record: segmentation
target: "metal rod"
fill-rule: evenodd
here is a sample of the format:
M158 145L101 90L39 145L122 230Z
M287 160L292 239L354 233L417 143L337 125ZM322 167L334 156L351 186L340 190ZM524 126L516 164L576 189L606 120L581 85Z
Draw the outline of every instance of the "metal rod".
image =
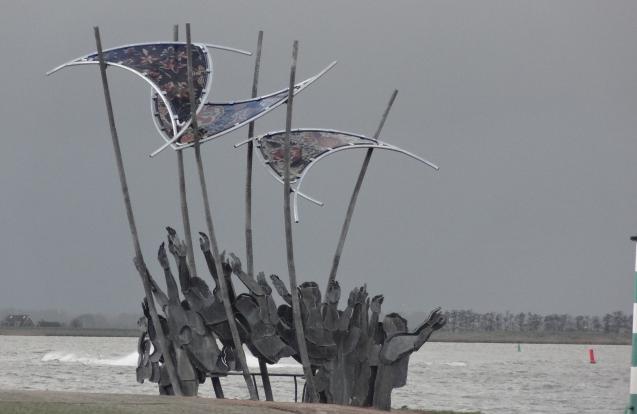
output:
M264 390L266 401L274 401L272 389L271 385L267 366L266 362L262 357L257 360L259 361L260 373Z
M253 141L249 140L247 151L247 167L245 191L245 237L246 249L247 271L249 276L254 277L253 237L252 236L252 183L253 161ZM252 90L252 98L257 97L259 75L263 36L263 31L259 31L257 45L254 70ZM254 122L249 123L248 137L250 140L254 135Z
M356 204L359 193L373 152L373 148L369 148L367 151L357 179L347 210L344 222L341 231L331 270L329 275L328 286L331 281L335 280L342 253ZM379 125L374 135L374 139L378 139L388 115L397 95L398 90L394 90L391 96L387 106L384 112Z
M297 376L294 376L294 394L295 402L298 402L298 389Z
M223 399L225 398L222 387L220 382L219 377L211 377L211 381L213 386L214 394L215 392L215 397L219 399Z
M250 375L252 376L253 385L254 385L256 391L257 399L259 399L258 388L256 380L256 375L254 374Z
M112 141L126 212L130 231L133 242L135 254L135 261L144 270L139 272L142 281L149 310L153 324L154 325L164 358L164 361L175 395L182 395L182 391L166 338L157 313L150 283L148 272L144 263L130 198L117 131L116 129L112 105L106 72L106 66L103 55L99 27L95 26L94 32L99 61L99 65Z
M248 366L246 360L245 354L242 346L228 293L225 277L220 258L217 240L215 234L204 171L199 140L199 134L196 116L196 106L193 83L190 25L188 22L186 26L188 65L187 69L188 75L188 82L191 112L191 124L195 141L195 155L204 206L206 222L211 247L211 251L214 259L218 276L218 281L222 296L224 308L227 319L232 336L236 354L242 367L243 374L251 400L258 400L255 387L251 380Z
M190 273L193 277L197 277L197 274L194 255L191 229L186 191L186 186L183 153L182 151L176 151L177 155L179 190L181 214L187 250L187 256ZM173 39L176 43L179 39L179 25L173 25Z
M286 131L284 145L284 215L287 261L290 285L290 290L292 298L293 318L299 353L308 386L308 391L310 402L317 402L318 398L314 384L314 379L310 364L305 338L301 316L294 260L292 233L292 221L290 203L290 134L292 119L293 97L298 51L298 41L295 40L293 44L292 64L291 64L287 106L286 123Z
M248 143L246 159L245 211L245 237L247 265L247 272L250 277L254 277L254 262L253 247L252 224L252 184L253 162L253 140ZM258 83L261 59L263 36L263 31L259 31L258 36L253 79L252 92L252 98L257 97L258 89ZM267 402L273 400L272 390L268 375L268 371L266 361L259 357L259 363L264 390ZM254 121L249 123L248 138L254 137Z

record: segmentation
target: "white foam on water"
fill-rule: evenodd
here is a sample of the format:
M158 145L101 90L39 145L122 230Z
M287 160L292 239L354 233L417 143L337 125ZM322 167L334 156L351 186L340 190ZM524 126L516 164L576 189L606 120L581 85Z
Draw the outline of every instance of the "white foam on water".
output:
M455 361L451 361L453 362L443 362L439 364L444 365L445 365L453 367L463 367L467 366L467 363L463 362Z
M138 352L133 352L125 355L108 358L83 354L78 354L70 352L54 351L46 353L41 359L42 362L47 362L78 363L86 365L107 366L125 366L136 367L138 360ZM283 370L296 368L300 370L300 366L293 358L284 358L278 363L273 365L269 365L269 368L275 370L279 369ZM259 366L258 358L246 352L246 357L249 368L258 370Z
M138 353L134 352L123 356L110 358L103 358L84 355L80 355L73 353L56 351L52 351L45 354L41 359L42 362L47 362L54 361L68 363L78 363L86 365L118 366L136 366L138 359Z

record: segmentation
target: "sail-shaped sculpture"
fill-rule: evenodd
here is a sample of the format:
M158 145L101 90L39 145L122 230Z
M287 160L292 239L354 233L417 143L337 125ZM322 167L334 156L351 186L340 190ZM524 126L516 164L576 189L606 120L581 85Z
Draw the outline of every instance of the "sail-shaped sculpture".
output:
M125 69L144 79L161 99L168 113L168 121L172 137L177 137L184 133L190 124L191 113L187 71L187 45L183 42L161 42L157 43L144 43L127 45L109 49L102 51L106 65ZM212 61L207 49L208 45L200 43L192 43L192 49L194 94L198 107L196 111L200 111L204 104L212 82ZM89 64L99 64L98 54L93 52L64 64L48 72L47 76L65 67ZM229 50L239 51L235 49L225 48Z
M383 149L398 152L415 159L437 170L436 165L412 153L385 142L354 133L323 129L295 129L290 132L290 182L295 184L294 193L294 213L295 221L299 222L298 207L298 196L303 179L311 168L319 161L328 156L344 150L366 148ZM278 181L283 182L284 166L284 147L285 131L278 131L255 137L255 143L264 162L272 174Z
M288 88L273 93L252 99L221 103L206 103L198 113L197 122L199 129L199 139L201 143L217 138L234 130L248 124L287 102L288 94ZM151 102L155 124L160 134L169 145L178 150L194 145L193 131L190 127L176 139L170 135L170 115L163 100L158 99L157 93L153 93ZM294 90L295 95L303 90L330 70L337 62L333 62L316 75L296 84Z

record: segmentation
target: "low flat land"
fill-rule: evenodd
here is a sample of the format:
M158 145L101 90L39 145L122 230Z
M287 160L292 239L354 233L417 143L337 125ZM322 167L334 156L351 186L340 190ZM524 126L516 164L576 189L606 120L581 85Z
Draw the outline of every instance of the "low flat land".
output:
M256 412L266 414L283 414L287 413L308 414L379 414L375 410L320 404L302 404L271 402L259 402L239 400L221 400L192 397L169 397L126 394L103 394L37 391L0 391L0 413L7 414L162 414L250 414ZM397 410L401 413L424 414L454 414L449 411L419 411Z
M456 332L441 331L443 332L435 332L430 339L431 342L463 342L472 343L476 342L487 343L520 343L543 344L570 344L593 345L630 345L632 339L630 334L608 334L585 332L538 332L534 333L526 332Z
M550 344L614 345L631 345L631 334L607 334L583 332L502 332L453 332L443 331L434 333L430 342L463 342L472 343L476 342L487 343L527 343ZM93 329L60 327L61 328L0 328L0 335L39 336L81 336L104 337L138 337L139 331L135 329Z
M137 329L93 329L81 328L59 327L53 327L41 328L37 327L29 328L10 328L2 327L0 330L0 335L27 336L75 336L98 337L138 337L140 333Z

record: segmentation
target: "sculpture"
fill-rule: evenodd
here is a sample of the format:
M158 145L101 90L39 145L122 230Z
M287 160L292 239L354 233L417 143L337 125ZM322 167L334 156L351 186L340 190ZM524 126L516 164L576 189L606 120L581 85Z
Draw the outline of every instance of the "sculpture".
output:
M200 385L210 375L217 397L224 397L219 378L231 371L242 370L251 399L258 399L245 359L243 344L258 358L268 400L272 399L266 364L274 364L281 358L291 356L302 364L307 386L304 401L375 407L390 410L392 389L406 385L409 356L421 347L446 321L438 307L413 331L409 332L406 320L396 313L389 313L379 322L384 298L380 294L370 299L365 285L351 291L344 309L338 309L341 293L336 274L359 191L373 150L384 149L402 153L437 170L437 166L416 155L379 140L380 133L397 93L393 93L374 137L325 129L290 129L294 96L332 68L334 64L304 82L295 83L298 42L294 43L289 88L258 98L256 94L262 34L259 34L252 99L226 103L207 103L212 74L212 63L208 48L217 48L248 54L237 49L190 42L190 26L186 24L187 42L177 42L178 30L175 26L174 41L137 44L102 50L99 28L94 28L97 51L58 67L52 73L66 66L99 64L118 171L135 253L134 263L146 292L141 306L145 317L140 321L139 356L136 374L138 382L150 381L158 383L160 394L196 396ZM160 245L157 257L165 277L165 292L153 278L143 259L128 190L106 74L106 66L115 66L136 74L152 87L154 120L164 144L152 156L169 146L178 151L181 209L186 240L181 242L174 229L168 227L168 249L177 264L179 283L174 278L164 242ZM366 156L350 200L323 298L317 282L297 284L292 241L290 195L294 197L294 217L298 221L297 199L299 195L317 204L323 204L299 192L304 175L320 159L340 151L353 148L366 149ZM248 143L246 191L246 241L247 271L243 271L240 259L231 253L228 260L217 245L199 145L248 124L250 128ZM275 274L270 279L284 303L277 307L264 272L255 275L252 253L251 192L253 144L257 146L272 175L283 184L286 245L290 289ZM208 234L200 233L200 246L214 284L213 291L196 273L185 187L182 150L193 146L199 176ZM286 130L253 137L253 121L284 103L287 107ZM248 292L236 295L233 284L233 275L247 287Z
M324 299L316 282L303 282L298 289L307 348L315 376L320 402L345 405L368 406L386 410L390 409L392 389L406 385L409 356L423 345L434 331L442 327L446 321L439 308L434 309L420 326L409 333L406 320L396 313L389 313L379 322L384 296L377 295L369 299L366 286L351 290L345 309L338 309L341 294L339 282L331 281ZM196 395L199 384L205 381L206 376L217 377L240 369L233 357L232 344L216 288L211 292L204 280L190 276L186 260L185 243L179 239L175 230L168 227L168 245L179 270L179 287L173 277L164 242L159 247L158 260L164 271L167 294L149 274L155 298L164 315L160 317L171 346L182 390L185 395ZM291 318L291 293L276 274L269 277L284 303L277 308L264 273L260 272L255 280L243 271L240 259L231 252L227 261L224 256L223 268L228 286L233 286L232 276L237 277L250 292L231 296L237 326L241 327L242 341L255 356L265 359L268 364L274 364L284 357L291 356L298 360L298 348ZM154 341L154 327L147 311L147 305L143 304L145 319L140 322L142 332L138 343L139 355L137 378L140 383L146 380L159 383L160 394L172 394L172 387L164 368L164 359ZM200 233L201 250L209 263L213 280L217 278L208 248L206 234ZM224 345L223 351L218 348L216 338ZM185 299L180 301L180 290ZM155 351L151 354L151 343Z

